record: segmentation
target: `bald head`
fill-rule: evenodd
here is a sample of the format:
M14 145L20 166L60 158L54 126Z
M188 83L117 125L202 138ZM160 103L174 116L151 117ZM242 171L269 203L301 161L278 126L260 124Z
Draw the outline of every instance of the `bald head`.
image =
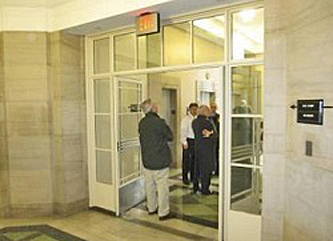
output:
M198 110L199 115L202 115L208 117L212 114L211 113L210 108L206 105L201 105Z
M148 99L144 101L141 105L141 107L143 111L145 114L149 112L153 112L156 113L158 112L158 108L156 103L152 102L152 100L150 99Z

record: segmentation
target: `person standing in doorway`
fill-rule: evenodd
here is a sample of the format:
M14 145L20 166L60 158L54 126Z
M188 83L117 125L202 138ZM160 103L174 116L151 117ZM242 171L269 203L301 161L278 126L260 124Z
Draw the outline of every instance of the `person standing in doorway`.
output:
M173 135L170 127L166 124L165 120L159 117L157 105L149 99L140 104L146 116L139 122L139 134L144 170L145 183L147 202L148 214L150 215L158 213L159 219L162 221L171 218L169 203L169 188L168 184L169 172L169 168L172 158L170 149L167 143L173 140Z
M194 169L194 133L192 127L192 123L195 118L196 118L197 114L198 104L196 103L192 103L189 105L189 109L188 113L183 119L181 123L181 141L183 152L183 160L182 173L183 183L187 185L191 184L188 178L188 174L190 173L190 177L193 181Z
M217 133L216 129L212 123L209 119L211 113L209 107L203 104L198 110L199 114L192 124L195 136L195 171L194 186L193 188L196 193L199 189L199 178L201 185L201 193L206 196L213 193L209 190L211 179L212 174L215 169L216 162L216 156L215 158L216 151Z
M215 175L219 176L219 142L220 124L220 115L221 114L217 113L217 105L215 102L211 102L210 104L211 114L210 119L214 125L216 129L217 133L216 153L216 155L215 153L216 161Z

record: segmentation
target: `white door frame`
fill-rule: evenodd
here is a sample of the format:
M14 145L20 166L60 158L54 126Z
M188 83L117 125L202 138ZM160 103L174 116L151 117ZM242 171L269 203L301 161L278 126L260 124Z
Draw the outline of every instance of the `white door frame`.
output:
M129 78L125 76L113 76L114 88L114 100L115 106L113 115L114 123L113 130L115 130L113 137L113 140L116 145L116 150L114 150L115 155L114 159L115 165L115 172L114 172L116 179L115 196L116 194L116 215L118 216L121 214L120 189L137 181L143 179L142 170L142 163L140 159L140 168L139 172L140 172L139 176L125 183L121 183L120 162L120 148L121 148L120 144L119 127L120 127L118 119L119 115L118 111L120 98L119 93L120 88L119 86L119 82L124 81L141 84L141 88L142 100L146 99L146 85L143 81L137 80L135 78Z
M232 34L230 17L233 12L248 8L263 7L262 1L252 1L254 3L233 5L235 4L226 5L212 11L202 12L184 17L172 19L172 23L187 21L192 21L196 19L222 14L226 16L227 24L225 30L225 56L224 61L214 63L202 64L194 64L191 57L192 64L177 66L165 66L149 69L137 69L129 71L115 72L114 69L113 40L114 36L124 33L134 32L133 28L129 28L120 30L109 31L105 33L90 35L86 37L86 57L87 89L87 123L88 133L87 137L88 147L88 165L91 165L92 151L94 135L92 129L93 121L90 114L93 107L93 101L91 93L91 83L93 79L106 77L110 79L112 86L114 77L130 75L156 73L158 72L181 71L205 68L221 68L223 72L220 80L222 91L221 103L218 105L222 107L220 112L224 114L221 129L220 141L221 145L220 152L220 161L221 159L220 171L224 176L223 180L220 178L219 189L219 240L223 239L227 241L228 223L228 214L230 206L229 200L230 194L230 181L231 175L230 171L231 159L231 125L232 115L231 111L232 105L231 96L232 90L231 71L231 66L252 65L263 64L263 59L257 60L250 59L248 60L232 60L231 55L232 44L231 39ZM109 37L110 41L110 72L103 74L93 74L92 70L93 50L93 40ZM163 44L163 36L160 44L162 47L161 60L162 66L164 61ZM89 188L92 189L91 178L89 180ZM91 169L88 174L91 175ZM135 55L138 53L135 50Z

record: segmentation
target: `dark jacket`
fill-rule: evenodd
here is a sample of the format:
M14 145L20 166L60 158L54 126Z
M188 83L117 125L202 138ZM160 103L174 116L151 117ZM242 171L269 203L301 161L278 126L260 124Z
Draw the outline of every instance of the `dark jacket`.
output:
M160 170L169 167L171 163L171 152L167 142L173 140L173 136L170 127L166 124L165 120L160 118L156 113L150 112L140 121L139 125L140 143L141 144L142 158L144 167L151 170Z
M193 130L195 135L195 152L196 162L198 166L199 170L204 170L211 171L215 170L216 160L216 154L217 134L216 129L208 118L200 114L192 123ZM205 129L211 131L213 130L214 132L209 138L203 137L202 131Z

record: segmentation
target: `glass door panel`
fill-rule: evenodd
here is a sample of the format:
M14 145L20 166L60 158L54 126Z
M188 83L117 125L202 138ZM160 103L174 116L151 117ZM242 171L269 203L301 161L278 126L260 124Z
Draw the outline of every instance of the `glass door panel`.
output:
M94 74L108 73L109 71L109 38L102 38L104 39L99 39L94 41L93 44L93 55L94 61L93 70Z
M120 131L120 138L123 140L137 140L138 128L138 124L141 118L141 115L133 114L135 115L127 114L123 114L119 116L119 121L121 122Z
M127 34L116 36L114 38L114 61L115 69L116 71L120 71L133 70L135 67L135 34L130 33L132 34Z
M100 115L96 114L95 117L95 142L96 148L107 149L111 150L111 146L110 127L110 116L108 115Z
M241 241L246 236L248 240L259 241L261 232L261 214L262 192L263 136L263 117L262 113L263 97L262 93L263 69L263 65L253 65L251 66L244 66L232 67L231 71L232 77L232 105L231 138L230 181L229 179L230 190L228 220L228 240L237 241ZM243 229L244 220L247 220L247 227Z
M232 46L233 44L232 53L232 59L236 60L249 59L262 59L264 51L264 8L258 8L256 9L247 9L242 11L236 12L232 14Z
M262 114L263 99L263 95L262 94L263 90L262 86L263 74L263 65L254 65L252 66L241 66L232 68L232 102L233 114Z
M141 151L139 147L135 145L135 146L130 147L126 152L122 151L120 153L120 158L122 161L120 168L120 176L121 180L125 183L132 180L133 179L139 177L141 174Z
M208 18L201 19L193 21L193 51L194 63L205 63L223 61L224 57L225 48L224 44L225 38L225 18L222 14L221 16L217 16Z
M93 147L92 164L89 166L91 178L90 185L90 205L100 207L111 211L115 211L116 206L114 177L113 148L111 134L112 127L113 122L111 117L112 113L111 96L111 84L109 79L105 78L106 79L96 79L92 81L93 99L94 102L93 107L93 116L92 120L94 124L93 129L94 136L93 141Z
M167 66L174 65L191 64L190 54L191 55L190 27L190 23L186 22L187 23L180 23L168 25L163 27L164 45L164 65Z
M103 151L97 150L96 153L96 176L97 182L108 184L113 184L111 166L111 153L107 151Z
M139 69L156 67L160 67L161 65L161 35L162 34L158 33L157 34L153 34L142 36L137 37L138 55L138 67Z
M117 77L118 95L117 113L118 147L118 165L119 173L117 177L118 181L119 203L118 212L122 213L133 206L144 200L145 194L144 190L141 166L141 153L139 141L138 125L143 115L140 105L143 101L143 81L139 78L121 77Z
M110 111L110 101L106 101L109 100L110 100L110 83L108 79L103 79L99 80L95 80L94 83L94 94L95 92L94 99L94 108L96 113L109 113Z
M261 169L257 168L250 168L244 167L232 166L231 175L232 176L231 183L231 210L244 212L250 214L261 215L261 197L262 191L261 186L262 173Z

